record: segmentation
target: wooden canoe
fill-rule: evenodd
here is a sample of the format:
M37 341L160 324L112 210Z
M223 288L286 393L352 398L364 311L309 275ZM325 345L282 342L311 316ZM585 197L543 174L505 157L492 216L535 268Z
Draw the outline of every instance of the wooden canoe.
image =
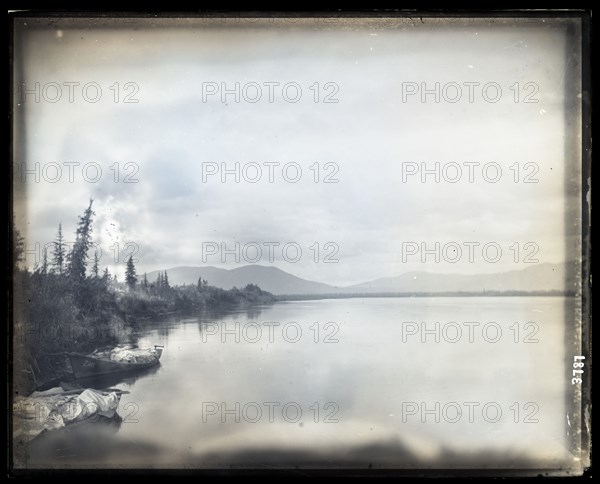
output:
M152 367L158 364L162 353L162 346L155 346L156 356L150 361L141 363L133 362L113 361L109 359L91 355L84 355L77 353L66 353L70 360L73 372L76 378L83 378L87 377L140 370Z

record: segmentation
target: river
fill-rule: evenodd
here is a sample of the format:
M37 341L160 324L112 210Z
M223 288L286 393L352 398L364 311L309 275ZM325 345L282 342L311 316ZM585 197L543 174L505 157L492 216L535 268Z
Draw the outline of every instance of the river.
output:
M558 466L566 460L565 417L565 336L564 297L506 297L474 298L442 297L438 298L368 298L283 302L247 310L174 317L143 323L131 339L140 346L165 345L160 366L135 377L118 378L106 383L130 392L122 396L119 408L122 423L111 426L90 425L79 431L43 436L31 445L27 467L121 467L170 468L302 466L313 467L446 467L468 465L497 467Z

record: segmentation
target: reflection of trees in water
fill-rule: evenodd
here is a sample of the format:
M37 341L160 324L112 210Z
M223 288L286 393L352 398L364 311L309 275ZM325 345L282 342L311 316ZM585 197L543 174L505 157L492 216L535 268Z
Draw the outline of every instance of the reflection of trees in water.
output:
M262 309L258 308L249 308L245 311L246 317L250 320L256 320L261 313L262 313Z
M121 342L136 346L137 348L140 337L147 336L149 332L156 331L156 340L152 340L152 344L167 346L171 329L181 323L184 318L179 314L171 314L173 315L163 316L154 319L150 318L140 319L133 323L131 331L127 335L126 339Z
M158 332L159 340L161 345L166 345L168 342L170 330L171 328L170 324L166 324L166 325L161 326L158 328Z
M198 328L200 335L204 331L206 324L221 322L227 320L242 321L245 319L254 322L259 322L258 320L263 311L262 307L249 307L249 308L233 310L225 308L220 308L204 309L198 313L197 319L198 323Z
M77 379L77 383L85 388L90 388L103 389L110 388L122 383L132 386L137 380L154 374L159 371L161 363L143 370L131 370L133 371L104 375L94 376Z
M198 316L199 322L213 322L237 316L242 316L250 320L256 320L263 311L263 307L254 306L248 308L232 310L227 308L221 308L203 309L197 314Z
M245 319L249 321L257 322L264 308L260 306L254 306L241 309L231 309L231 307L224 306L220 307L206 308L192 312L178 312L173 314L163 315L158 318L153 319L149 317L145 318L140 318L131 324L130 331L120 339L120 343L131 344L137 346L141 336L148 331L156 331L156 341L153 343L167 346L170 333L172 328L184 323L197 322L200 333L204 324L218 322L228 319L229 320L243 321Z

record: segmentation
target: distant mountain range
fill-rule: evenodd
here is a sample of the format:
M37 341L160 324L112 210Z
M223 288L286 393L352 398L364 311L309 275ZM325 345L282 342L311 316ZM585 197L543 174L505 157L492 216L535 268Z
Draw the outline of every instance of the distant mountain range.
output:
M493 291L574 291L575 274L567 274L567 268L575 265L544 263L518 270L489 274L466 275L423 272L409 272L398 276L383 278L350 286L338 287L297 277L278 268L258 265L250 265L228 270L211 266L201 267L184 266L167 269L170 285L196 285L200 276L211 285L225 289L236 287L241 288L250 283L256 284L264 290L277 295L369 294L382 293L405 293L484 292ZM157 279L158 270L147 274L149 282Z
M249 265L229 270L209 266L203 267L194 267L186 266L167 269L170 285L197 284L199 278L207 280L210 285L226 289L236 287L241 288L250 283L256 284L262 289L276 295L283 294L326 294L339 291L334 286L302 279L277 268L258 265ZM159 271L154 271L147 274L148 281L155 281Z

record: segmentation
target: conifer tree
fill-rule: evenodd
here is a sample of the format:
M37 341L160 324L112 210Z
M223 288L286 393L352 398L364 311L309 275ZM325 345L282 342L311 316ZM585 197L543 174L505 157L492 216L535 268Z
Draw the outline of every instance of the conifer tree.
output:
M131 255L128 260L127 262L126 271L126 276L125 276L128 286L132 289L134 288L137 281L137 277L135 267L133 261L133 256Z

